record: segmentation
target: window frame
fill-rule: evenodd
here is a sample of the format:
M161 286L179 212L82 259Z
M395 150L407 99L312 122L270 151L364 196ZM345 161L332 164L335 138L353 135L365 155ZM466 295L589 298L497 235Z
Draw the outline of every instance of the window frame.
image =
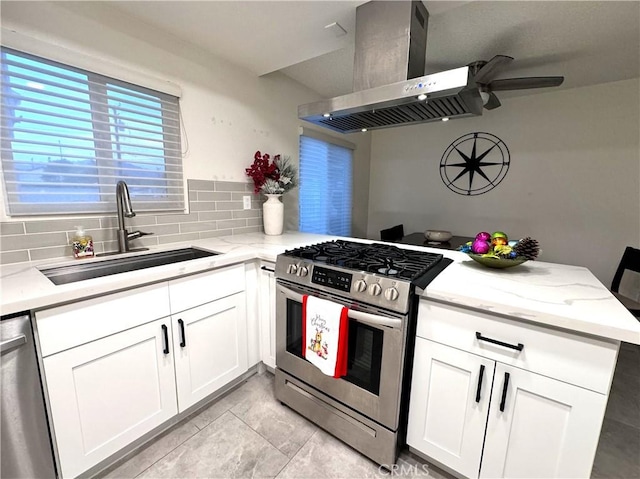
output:
M157 149L161 154L146 154L163 160L157 163L160 173L158 178L150 177L159 186L130 184L130 192L138 211L155 212L185 212L186 204L181 140L182 126L179 100L181 96L157 90L24 51L2 44L1 49L1 61L5 64L5 53L66 71L87 76L80 84L86 83L88 99L85 105L90 116L92 148L87 148L91 153L86 157L94 162L96 171L94 176L97 201L65 201L56 203L60 208L45 207L49 202L22 202L18 199L11 199L11 195L17 198L21 194L19 174L15 167L14 147L19 140L12 139L14 129L13 112L7 112L5 102L2 103L0 146L1 152L0 165L6 217L35 216L61 216L83 214L109 214L115 211L115 185L119 179L135 181L136 175L145 174L142 169L130 175L118 175L116 171L126 165L138 165L146 163L135 156L145 156L135 152L135 148L141 148L144 141L160 143L161 147L145 147L149 150ZM157 101L160 123L154 126L161 129L161 133L146 131L152 138L144 138L144 131L130 143L120 141L112 129L117 123L117 116L112 111L112 101L123 95L123 102L148 101ZM57 127L64 116L53 114L51 122L31 119L35 124ZM133 151L125 153L134 159L116 158L123 144L132 147ZM59 73L47 73L45 68L40 70L43 75L61 76L60 86L64 87L64 76ZM135 111L136 105L132 103L128 111L132 115L144 118L144 113ZM164 188L164 195L156 193L144 195L144 187L150 191ZM90 130L79 128L69 131L76 135ZM23 139L23 143L38 146L42 143ZM3 66L2 79L11 78L11 72L6 77ZM33 130L33 135L44 135L48 134ZM38 73L37 64L29 73ZM49 150L43 153L31 153L41 156L49 154ZM52 152L57 147L48 145ZM42 195L50 194L53 199L54 193L46 192ZM57 100L59 93L51 97ZM141 111L145 106L137 104ZM21 75L13 72L16 79ZM70 178L73 173L64 173ZM59 186L66 186L63 180ZM38 114L37 108L31 113ZM76 121L86 121L80 117ZM64 102L58 105L64 108ZM10 163L13 168L6 168Z

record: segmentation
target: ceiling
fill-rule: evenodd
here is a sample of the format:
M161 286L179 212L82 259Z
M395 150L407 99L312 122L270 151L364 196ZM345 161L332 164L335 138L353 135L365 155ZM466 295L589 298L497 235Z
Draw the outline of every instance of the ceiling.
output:
M496 54L510 55L516 59L499 77L565 75L565 83L559 88L569 88L640 77L640 1L424 1L430 15L428 29L426 73L458 67L480 59L488 60ZM280 71L327 98L352 92L355 16L355 8L364 1L319 1L309 0L287 1L184 1L144 1L108 2L109 7L118 9L172 35L230 61L258 75ZM336 21L348 32L340 37L323 27ZM500 98L535 93L544 90L523 90L516 92L500 92Z

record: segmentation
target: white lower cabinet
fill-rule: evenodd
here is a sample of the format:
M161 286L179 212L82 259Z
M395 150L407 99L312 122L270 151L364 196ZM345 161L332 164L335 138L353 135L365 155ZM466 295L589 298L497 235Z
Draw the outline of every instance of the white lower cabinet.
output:
M261 262L260 269L259 292L260 328L261 353L263 363L272 368L276 367L275 359L276 355L275 347L276 343L275 338L276 322L276 293L275 264L270 262Z
M586 389L498 363L495 374L480 477L487 478L505 477L512 478L589 478L599 438L602 413L606 406L606 396Z
M231 296L202 305L172 316L173 342L179 411L181 412L246 372L248 367L247 353L246 317L245 310L246 304L245 293L238 293Z
M479 470L495 365L493 361L421 338L416 338L413 379L407 439L408 444L427 455L468 477L477 477Z
M481 313L422 301L419 313L410 402L407 442L411 448L463 476L473 478L589 478L595 455L617 352L617 345L603 340L572 335ZM574 385L565 379L574 378Z
M41 311L35 314L44 371L44 379L62 477L69 478L78 476L245 373L248 369L246 301L244 265L237 265L213 271Z
M63 477L74 477L88 469L175 415L177 411L173 354L168 353L166 340L171 338L170 332L171 324L169 318L163 318L44 358L43 362L55 436Z

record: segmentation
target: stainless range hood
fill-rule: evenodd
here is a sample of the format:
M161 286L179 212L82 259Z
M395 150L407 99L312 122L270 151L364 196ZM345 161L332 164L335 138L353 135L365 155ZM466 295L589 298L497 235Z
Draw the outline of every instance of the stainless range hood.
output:
M468 66L424 76L428 13L422 1L372 1L356 8L356 34L354 66L354 93L299 106L298 111L299 118L342 133L350 133L439 120L482 115L483 103Z

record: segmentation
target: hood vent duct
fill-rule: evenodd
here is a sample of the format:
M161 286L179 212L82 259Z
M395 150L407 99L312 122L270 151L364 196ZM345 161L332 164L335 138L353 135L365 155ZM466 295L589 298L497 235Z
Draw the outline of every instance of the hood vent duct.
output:
M450 118L481 115L483 106L479 91L474 81L469 66L424 76L427 32L428 13L422 1L381 1L375 0L357 7L356 14L356 37L354 63L354 93L334 98L299 106L298 111L299 118L342 133L346 133L420 123Z

